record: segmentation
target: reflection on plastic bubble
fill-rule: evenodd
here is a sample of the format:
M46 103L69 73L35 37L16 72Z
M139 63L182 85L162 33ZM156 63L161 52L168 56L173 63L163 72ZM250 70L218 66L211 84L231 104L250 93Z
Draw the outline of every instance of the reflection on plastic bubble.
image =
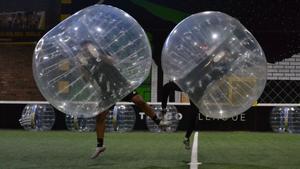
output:
M205 12L192 15L184 20L175 27L168 37L164 45L162 56L162 64L164 72L172 78L182 90L188 94L190 98L199 109L201 113L208 117L219 118L229 118L237 115L248 109L256 101L263 91L266 81L266 59L263 50L250 32L237 20L221 12Z
M52 126L53 127L55 120L55 114L54 110L52 106L47 104L27 104L23 110L21 118L19 120L20 124L24 127L25 130L44 131L51 130Z
M92 117L105 110L128 94L140 85L149 74L151 65L151 51L149 43L145 33L141 26L137 23L135 19L120 9L111 6L103 5L94 5L80 11L65 20L50 31L40 40L36 46L33 59L33 71L34 77L40 91L47 100L60 111L73 115L78 116Z
M153 120L148 116L147 115L146 122L147 126L150 131L153 132L175 132L177 129L179 123L179 119L178 112L175 106L168 105L166 108L166 113L163 119L171 122L171 124L163 129L159 126L153 122ZM162 109L160 105L151 105L151 106L158 117L158 118L162 119L162 112L161 114Z
M113 110L110 111L107 117L106 124L106 131L112 132L113 131L124 132L128 132L133 130L136 120L136 114L134 109L133 106L129 105L115 105L113 109Z
M270 123L273 131L278 132L279 132L300 133L300 109L297 107L274 107L272 110L270 117Z
M95 117L87 118L86 118L82 116L80 117L72 115L66 115L65 121L67 129L72 131L87 132L95 131L96 127L96 121Z

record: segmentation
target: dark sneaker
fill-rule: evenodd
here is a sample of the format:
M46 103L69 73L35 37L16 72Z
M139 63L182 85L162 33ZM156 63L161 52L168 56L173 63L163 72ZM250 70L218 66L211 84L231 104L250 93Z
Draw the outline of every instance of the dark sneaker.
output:
M190 143L189 139L185 138L183 142L184 146L185 144L185 149L188 150L190 150L191 149L190 144Z

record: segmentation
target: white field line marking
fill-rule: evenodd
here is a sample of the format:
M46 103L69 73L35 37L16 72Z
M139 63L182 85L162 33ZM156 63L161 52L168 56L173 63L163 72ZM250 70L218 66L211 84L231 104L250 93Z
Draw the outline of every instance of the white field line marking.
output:
M198 169L198 165L202 164L199 162L198 161L198 132L195 132L194 137L192 150L191 155L191 162L189 163L190 167L190 169Z

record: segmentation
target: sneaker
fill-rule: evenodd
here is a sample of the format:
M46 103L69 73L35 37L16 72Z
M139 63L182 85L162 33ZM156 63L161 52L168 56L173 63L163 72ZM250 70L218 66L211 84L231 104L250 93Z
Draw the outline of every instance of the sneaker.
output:
M97 158L98 156L106 150L106 147L104 146L100 147L96 147L96 149L94 153L90 158L93 159Z
M188 138L185 138L183 142L184 146L185 144L185 149L188 150L190 150L191 149L190 144L190 142Z
M171 121L165 120L161 120L159 124L160 127L166 127L171 125Z

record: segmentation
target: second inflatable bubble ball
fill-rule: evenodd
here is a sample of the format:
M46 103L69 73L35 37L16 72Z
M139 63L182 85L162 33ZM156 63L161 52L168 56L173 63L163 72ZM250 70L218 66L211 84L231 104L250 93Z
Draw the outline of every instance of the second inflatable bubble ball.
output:
M243 112L253 105L254 102L259 98L263 91L266 83L267 65L265 56L263 51L259 44L251 33L236 19L226 14L219 12L203 12L192 15L181 22L172 30L164 44L162 55L162 63L163 71L185 92L189 95L189 97L205 116L216 118L229 118L237 115Z

